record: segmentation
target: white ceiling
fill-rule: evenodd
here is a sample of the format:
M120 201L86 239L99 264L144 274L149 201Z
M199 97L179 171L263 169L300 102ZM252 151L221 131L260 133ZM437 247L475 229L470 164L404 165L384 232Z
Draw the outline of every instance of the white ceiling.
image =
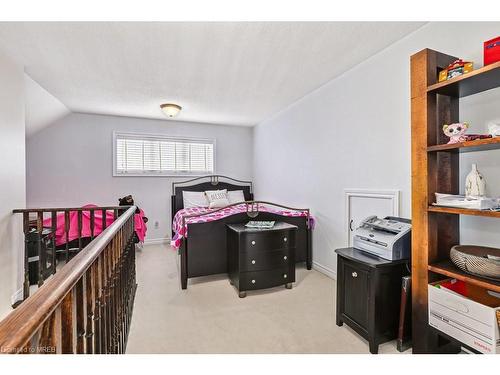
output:
M32 135L44 128L69 114L70 112L67 107L56 98L25 74L25 94L26 98L25 113L26 133L27 137Z
M78 112L165 119L159 108L160 103L173 102L180 104L184 108L177 120L211 123L252 126L265 119L384 48L420 27L423 23L354 22L231 23L67 23L0 23L0 49L25 66L26 73L63 103L71 111Z

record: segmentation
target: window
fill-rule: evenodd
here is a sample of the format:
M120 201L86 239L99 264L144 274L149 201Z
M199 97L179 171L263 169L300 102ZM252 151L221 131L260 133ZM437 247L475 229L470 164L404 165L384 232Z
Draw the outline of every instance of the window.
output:
M180 138L157 135L126 133L114 133L114 175L144 175L148 176L165 175L169 176L176 175L186 175L209 174L214 173L215 140L192 138Z

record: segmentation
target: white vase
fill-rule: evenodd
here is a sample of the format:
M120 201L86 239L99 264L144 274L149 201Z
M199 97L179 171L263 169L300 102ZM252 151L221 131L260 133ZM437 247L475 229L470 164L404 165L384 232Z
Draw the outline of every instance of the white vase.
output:
M475 197L484 196L486 188L486 183L484 178L479 172L477 168L477 164L472 164L472 168L471 172L467 175L466 179L465 194L467 196L471 196Z

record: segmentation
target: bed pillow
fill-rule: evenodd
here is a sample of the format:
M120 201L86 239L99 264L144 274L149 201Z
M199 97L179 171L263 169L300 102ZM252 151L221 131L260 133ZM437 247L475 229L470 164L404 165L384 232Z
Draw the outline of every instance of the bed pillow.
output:
M230 204L238 203L246 201L245 200L243 190L238 190L234 191L228 191L227 193Z
M186 191L182 191L183 197L183 204L184 208L199 207L208 207L209 203L206 196L204 192Z
M222 190L206 191L205 193L209 204L209 208L222 208L228 206L230 203L228 197L227 190L226 189Z

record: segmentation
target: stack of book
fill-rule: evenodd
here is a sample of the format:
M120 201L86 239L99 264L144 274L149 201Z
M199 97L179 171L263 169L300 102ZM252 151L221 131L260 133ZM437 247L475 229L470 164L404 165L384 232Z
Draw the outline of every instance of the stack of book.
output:
M449 207L463 208L467 209L486 210L494 210L499 208L499 200L495 198L481 197L470 197L462 195L455 195L447 194L435 193L436 197L436 203L433 203L433 205Z
M248 228L263 229L272 229L275 223L274 221L251 221L244 225Z

